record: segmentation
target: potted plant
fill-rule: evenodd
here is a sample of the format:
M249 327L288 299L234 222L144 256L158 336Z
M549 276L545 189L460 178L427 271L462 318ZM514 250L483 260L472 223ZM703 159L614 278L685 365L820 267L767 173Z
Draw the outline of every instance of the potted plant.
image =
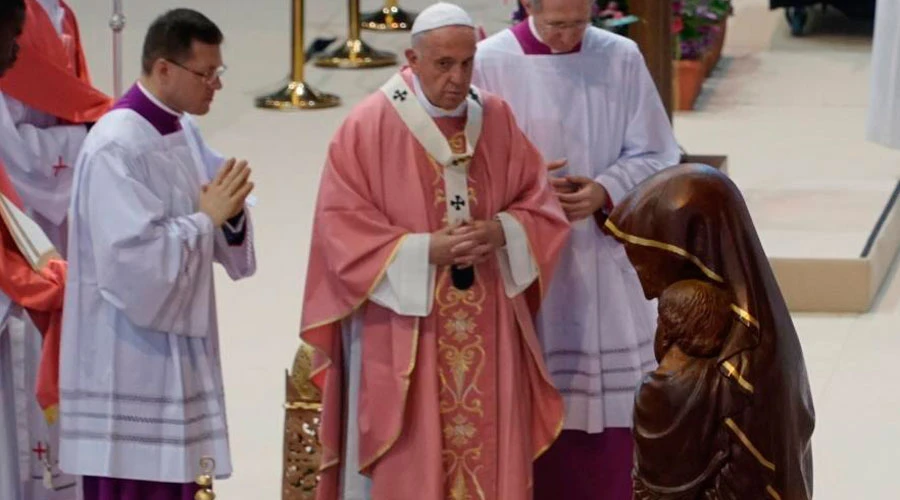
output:
M675 92L676 110L690 110L702 88L703 81L712 71L720 59L723 44L727 18L732 12L731 0L673 0L673 14L672 33L676 36L675 51Z
M607 1L609 0L597 0L593 3L592 10L592 24L597 27L603 29L616 33L623 36L628 36L628 28L640 20L636 16L628 15L628 7L627 0Z

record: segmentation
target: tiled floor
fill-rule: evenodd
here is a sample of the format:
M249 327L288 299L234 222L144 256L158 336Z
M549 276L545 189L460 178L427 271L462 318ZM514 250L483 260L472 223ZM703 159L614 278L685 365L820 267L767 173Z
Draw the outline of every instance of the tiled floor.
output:
M226 57L230 70L212 113L201 121L208 140L223 152L248 158L254 167L260 201L255 213L260 266L257 277L235 285L219 275L219 298L235 477L216 486L222 500L279 498L284 370L289 367L295 350L313 202L328 140L351 105L381 84L394 70L326 71L310 67L306 79L318 88L340 94L346 105L329 111L284 114L255 110L252 97L275 87L289 69L289 0L157 0L140 2L124 0L128 23L125 37L126 81L137 76L142 37L153 16L170 7L185 5L204 11L220 24L227 36ZM781 12L768 13L766 0L735 0L736 16L731 20L723 63L708 84L697 111L676 116L677 137L690 152L729 154L731 174L746 193L769 251L805 254L817 238L832 239L828 251L852 252L871 217L868 193L890 190L900 172L900 154L865 143L863 136L867 100L870 39L864 26L841 22L838 18L822 19L815 34L803 39L791 39ZM872 312L863 316L801 315L794 318L802 339L817 406L818 425L814 439L817 498L825 500L900 499L900 483L893 474L900 459L900 393L894 386L893 362L900 353L900 280L892 278ZM111 89L110 1L71 0L81 21L94 78L103 89ZM307 0L308 37L346 34L346 2L339 0ZM501 29L511 9L500 0L459 0L491 32ZM377 47L403 52L407 36L366 33L364 37ZM401 0L407 7L422 8L429 0ZM379 0L365 0L364 11L380 4Z

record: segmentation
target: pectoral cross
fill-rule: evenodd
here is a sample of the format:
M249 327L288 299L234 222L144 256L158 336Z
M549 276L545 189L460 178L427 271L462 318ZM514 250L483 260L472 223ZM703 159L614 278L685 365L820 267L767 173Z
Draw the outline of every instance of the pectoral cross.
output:
M54 173L54 177L58 176L60 171L69 167L64 163L62 156L59 156L58 160L58 164L54 165L53 168Z
M458 211L466 204L465 200L460 196L456 195L454 199L450 203L451 206Z
M45 449L43 443L39 441L34 449L30 450L37 454L38 458L39 461L43 461L43 456L44 454L49 452L49 451L46 447Z
M469 161L470 161L472 157L468 155L456 158L451 161L451 165L454 167L458 167L465 164Z

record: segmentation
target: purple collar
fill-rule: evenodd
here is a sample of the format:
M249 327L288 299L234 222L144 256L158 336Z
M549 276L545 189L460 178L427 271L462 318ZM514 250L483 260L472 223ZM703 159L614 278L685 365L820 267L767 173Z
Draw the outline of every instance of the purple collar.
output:
M580 51L582 44L580 43L569 52L561 53L554 53L551 48L539 40L532 31L528 18L510 28L520 45L525 55L561 55L575 53Z
M177 132L181 130L180 117L161 107L157 103L153 102L137 84L134 84L122 97L114 106L113 109L129 109L137 113L149 122L163 136Z

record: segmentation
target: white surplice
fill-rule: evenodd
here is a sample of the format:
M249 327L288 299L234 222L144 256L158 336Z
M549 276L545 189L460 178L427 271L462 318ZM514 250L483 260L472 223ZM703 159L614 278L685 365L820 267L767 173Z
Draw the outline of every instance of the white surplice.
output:
M871 87L867 127L867 138L871 141L893 149L900 149L900 0L879 0L876 5L875 29L873 37Z
M13 347L12 334L8 327L8 320L14 306L6 295L0 292L0 498L19 500L22 483L21 471L24 465L19 454L20 447L19 443L20 435L19 413L17 404L16 361Z
M576 175L590 178L604 186L615 204L644 179L680 160L679 148L657 91L636 45L630 40L596 28L589 28L578 53L526 56L515 35L508 29L479 43L475 66L475 84L504 98L509 103L520 127L548 162L566 158L568 165L553 175ZM566 403L566 428L598 433L609 427L631 427L634 392L643 374L656 367L652 344L656 323L655 304L645 299L637 277L621 245L601 232L593 217L576 223L536 322L549 370Z
M398 314L423 318L429 316L433 306L437 266L429 263L430 234L411 233L405 237L382 279L375 287L369 300ZM344 371L347 382L347 417L345 430L346 442L342 464L342 500L370 500L371 481L358 472L358 424L356 420L362 360L362 340L364 311L360 310L342 323ZM502 212L497 217L503 229L507 245L496 253L507 296L513 297L523 292L538 278L538 270L530 252L524 227L514 217ZM478 101L470 98L453 110L445 110L432 105L425 96L417 77L413 76L413 89L408 89L398 73L382 90L389 95L395 90L392 86L402 86L399 90L411 91L418 99L400 102L391 101L396 106L405 106L400 113L411 131L422 129L414 122L441 117L467 117L466 138L468 148L473 152L480 135L480 118L476 119L478 125L472 126L473 114L480 113ZM448 201L457 196L468 197L466 168L456 169L443 164L443 177ZM420 141L432 157L441 163L441 141L447 141L435 126L431 134L419 132ZM448 210L448 221L454 223L453 210Z
M64 471L85 475L179 483L193 482L203 456L215 458L217 477L228 477L232 472L221 371L212 263L221 263L233 280L249 276L256 271L249 208L245 207L246 238L240 246L228 246L222 228L215 228L210 218L197 210L201 185L209 181L223 164L223 159L206 147L192 119L185 114L180 120L182 130L163 136L134 110L120 109L108 113L93 127L76 165L70 217L69 269L61 353L61 466Z
M66 251L65 239L67 230L65 222L70 199L73 173L72 168L87 134L87 126L80 124L65 124L52 115L36 110L9 96L0 93L0 152L7 171L29 214L42 228L63 256ZM57 31L62 38L62 24L65 13L58 0L38 0L39 4L44 8ZM75 43L66 37L64 44Z
M2 431L16 439L0 441L0 500L71 500L77 498L76 477L59 472L58 463L58 426L48 424L35 398L35 386L42 345L41 334L21 308L14 305L0 315L0 391L0 424L13 426ZM66 222L72 177L71 168L87 133L85 125L61 124L57 118L29 107L21 102L0 92L0 155L10 178L23 201L27 213L43 230L61 253L65 252ZM58 0L38 0L61 37L64 11ZM15 482L7 483L7 476L15 478Z

